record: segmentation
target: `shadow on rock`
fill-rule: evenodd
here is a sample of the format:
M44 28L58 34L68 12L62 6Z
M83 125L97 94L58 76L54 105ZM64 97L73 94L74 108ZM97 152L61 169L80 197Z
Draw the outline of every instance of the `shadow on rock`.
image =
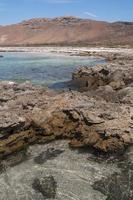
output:
M27 148L24 149L19 152L13 153L13 154L6 157L2 160L0 160L0 174L6 171L9 167L13 167L20 164L25 161L26 161L30 158L30 154L28 153Z

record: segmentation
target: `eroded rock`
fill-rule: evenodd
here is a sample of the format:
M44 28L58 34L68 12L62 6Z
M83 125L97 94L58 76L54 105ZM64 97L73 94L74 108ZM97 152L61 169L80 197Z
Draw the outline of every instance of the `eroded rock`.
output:
M45 143L57 139L68 139L71 147L86 147L95 149L96 151L109 152L116 152L125 150L125 148L133 143L133 124L132 120L133 112L133 89L132 85L133 81L132 64L132 59L126 58L126 61L117 55L116 59L110 60L109 64L98 66L91 68L82 68L73 74L73 78L74 82L78 83L79 89L85 92L70 91L68 92L57 92L39 87L35 87L29 83L22 84L2 82L0 85L1 96L0 107L1 112L0 117L1 121L0 126L0 156L2 157L22 149L33 143Z
M45 197L43 198L50 199L55 199L56 193L57 185L56 181L55 181L53 176L46 176L48 177L39 178L41 179L36 178L33 183L32 185L34 190L35 189L38 193L39 192Z
M133 71L132 56L127 57L123 55L123 57L117 57L116 61L111 62L106 64L94 67L82 67L78 70L75 71L72 76L73 81L72 82L77 88L78 90L83 91L88 91L90 95L100 96L106 100L118 101L118 99L123 102L130 101L130 103L133 103L132 99L133 93ZM121 59L121 64L119 59ZM121 98L125 98L126 99L121 99Z

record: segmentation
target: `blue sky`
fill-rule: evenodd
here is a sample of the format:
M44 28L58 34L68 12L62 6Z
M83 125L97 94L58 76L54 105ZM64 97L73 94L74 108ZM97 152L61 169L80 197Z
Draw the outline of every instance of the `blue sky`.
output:
M0 0L0 24L3 25L7 24L16 23L26 19L41 17L45 17L66 16L76 16L84 18L88 18L97 20L114 21L133 21L133 0Z

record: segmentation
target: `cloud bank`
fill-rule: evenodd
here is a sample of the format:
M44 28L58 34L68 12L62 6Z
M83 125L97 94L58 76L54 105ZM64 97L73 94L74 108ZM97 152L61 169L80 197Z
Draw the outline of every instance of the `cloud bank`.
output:
M98 16L93 13L87 11L83 13L85 14L83 15L88 15L88 16L96 18Z

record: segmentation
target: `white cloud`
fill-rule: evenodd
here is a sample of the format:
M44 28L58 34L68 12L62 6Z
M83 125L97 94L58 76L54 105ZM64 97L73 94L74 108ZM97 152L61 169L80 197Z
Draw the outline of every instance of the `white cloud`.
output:
M85 12L84 13L84 14L89 16L92 17L96 18L98 16L93 13L87 11Z

